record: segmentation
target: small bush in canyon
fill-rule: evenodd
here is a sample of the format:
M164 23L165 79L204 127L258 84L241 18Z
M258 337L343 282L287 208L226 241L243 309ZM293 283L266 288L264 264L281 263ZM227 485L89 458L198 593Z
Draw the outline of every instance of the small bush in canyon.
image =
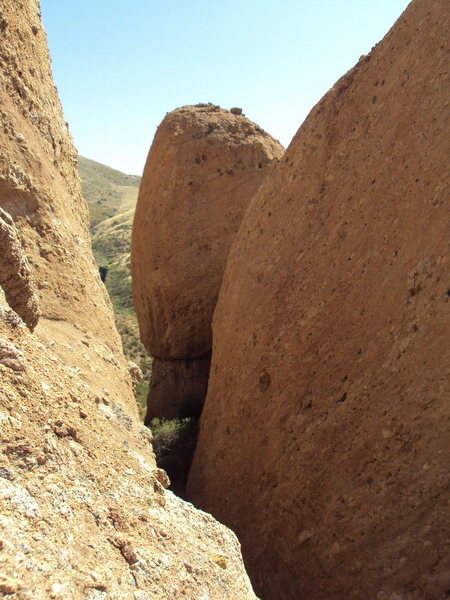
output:
M189 418L169 420L154 418L151 422L150 427L153 434L153 448L155 453L158 466L167 472L171 481L171 489L179 495L183 495L185 483L195 448L198 429L198 420L194 418Z

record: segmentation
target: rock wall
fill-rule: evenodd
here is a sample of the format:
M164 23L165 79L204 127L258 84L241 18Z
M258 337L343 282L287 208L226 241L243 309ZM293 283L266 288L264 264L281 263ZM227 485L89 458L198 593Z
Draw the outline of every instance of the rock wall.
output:
M2 249L0 256L0 285L4 291L6 301L23 320L32 331L40 318L39 305L36 293L32 271L22 247L21 240L12 218L7 212L0 208L0 245Z
M240 558L239 546L234 535L211 518L167 492L167 475L156 467L151 445L151 434L138 420L131 379L114 323L111 306L92 257L88 233L88 215L76 173L76 153L64 119L52 77L45 33L41 25L39 3L33 0L3 0L0 11L0 280L5 292L0 293L0 595L20 600L132 598L136 600L187 598L254 598ZM25 326L20 316L35 330L32 334Z
M358 599L435 600L447 597L450 586L449 556L444 550L447 533L448 416L450 351L449 172L448 42L449 15L446 1L414 0L380 44L344 76L314 108L284 155L251 204L231 250L213 322L212 368L197 447L188 483L188 497L237 531L256 590L264 599Z
M193 399L207 384L207 369L202 383L188 375L204 371L203 364L208 361L211 349L211 322L229 249L249 202L283 151L279 143L235 109L231 112L210 104L181 107L168 114L159 127L149 153L140 188L134 221L132 243L133 294L143 343L156 360L154 369L159 372L171 372L171 378L164 377L169 388L158 378L156 388L150 390L148 418L173 414L174 408L194 404L202 406L204 396ZM174 406L165 408L165 400L177 383ZM158 364L170 360L170 365Z
M179 499L166 489L168 482L165 472L155 467L151 444L151 433L126 410L115 392L113 374L107 385L111 391L97 395L70 362L61 360L40 336L31 334L10 311L0 306L0 429L2 453L0 459L0 596L22 600L89 600L108 599L165 600L206 597L213 599L255 599L243 565L236 537L211 517Z
M130 380L127 366L122 355L121 343L115 327L110 302L93 259L88 231L89 220L87 207L82 198L76 167L77 156L52 78L45 32L41 24L39 2L29 0L18 7L14 2L2 2L0 18L1 42L0 92L2 100L0 111L0 207L12 217L33 276L41 314L39 333L44 340L54 340L53 350L60 356L82 370L85 379L99 394L111 375L112 365L118 394L131 412L136 409L130 393Z

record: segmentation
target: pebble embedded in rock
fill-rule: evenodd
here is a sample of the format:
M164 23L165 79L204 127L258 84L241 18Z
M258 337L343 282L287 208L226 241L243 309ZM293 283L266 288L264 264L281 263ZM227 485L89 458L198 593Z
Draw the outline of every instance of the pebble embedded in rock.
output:
M23 352L17 349L12 343L5 340L0 340L0 363L6 367L15 371L25 371L25 363L24 359Z

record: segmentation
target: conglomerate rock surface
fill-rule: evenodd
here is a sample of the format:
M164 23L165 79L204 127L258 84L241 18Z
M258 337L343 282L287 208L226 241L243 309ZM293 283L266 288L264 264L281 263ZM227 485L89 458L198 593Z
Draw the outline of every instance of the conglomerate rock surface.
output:
M76 173L76 155L52 79L46 37L40 21L39 3L34 0L3 0L0 9L0 150L1 266L8 251L22 271L22 280L5 278L5 296L0 288L0 565L0 595L12 599L167 600L175 598L254 599L234 535L211 518L167 492L167 476L155 466L150 433L138 420L129 367L124 359L109 300L92 257L88 233L88 215ZM13 286L27 293L33 290L33 277L42 315L32 334L15 311L28 318L10 294Z
M330 90L312 111L284 155L251 203L230 253L213 322L214 343L208 393L202 415L199 439L188 483L188 496L236 531L256 590L266 599L440 600L447 597L450 586L448 499L450 364L450 340L449 103L448 66L449 14L447 1L414 0L384 39Z
M207 385L211 347L211 324L228 252L248 204L283 151L282 146L258 126L234 109L228 111L211 104L181 107L168 114L159 127L149 153L140 188L134 220L132 239L132 261L133 293L142 341L151 355L155 357L146 419L149 423L153 417L171 418L198 415L202 408Z
M249 202L267 175L273 162L282 155L283 150L279 143L244 116L234 114L217 106L207 104L179 108L167 115L157 130L143 174L135 214L132 238L132 260L133 292L142 340L151 355L160 359L188 359L204 355L211 351L211 322L229 249Z
M123 358L120 339L115 327L110 302L93 260L88 231L88 209L82 198L76 166L77 156L52 78L45 32L41 24L39 2L28 0L19 5L14 2L2 2L0 16L0 50L1 56L0 79L0 206L12 219L30 268L41 316L36 332L46 341L54 340L53 351L83 371L83 375L98 393L112 373L119 397L134 412L128 368ZM78 348L82 334L89 341Z
M105 385L103 393L96 395L77 369L54 353L51 340L45 341L14 320L12 312L0 307L0 429L2 453L0 457L0 596L20 600L123 600L161 600L210 598L220 600L255 599L243 566L237 538L225 527L165 489L169 483L166 474L155 466L150 431L120 404L113 377Z
M23 320L32 331L39 320L39 306L30 265L22 247L18 232L10 215L0 207L0 245L1 249L0 258L0 285L4 292L8 303Z

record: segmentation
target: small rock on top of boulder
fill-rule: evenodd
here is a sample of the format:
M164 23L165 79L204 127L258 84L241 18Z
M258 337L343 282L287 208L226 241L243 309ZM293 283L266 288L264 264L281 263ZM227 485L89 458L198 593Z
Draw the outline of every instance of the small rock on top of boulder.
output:
M211 321L229 249L247 206L277 159L283 154L283 147L257 125L245 117L211 104L200 104L177 109L167 115L158 129L147 160L140 189L133 230L132 255L133 290L143 343L152 355L162 359L191 358L206 354L211 348Z

